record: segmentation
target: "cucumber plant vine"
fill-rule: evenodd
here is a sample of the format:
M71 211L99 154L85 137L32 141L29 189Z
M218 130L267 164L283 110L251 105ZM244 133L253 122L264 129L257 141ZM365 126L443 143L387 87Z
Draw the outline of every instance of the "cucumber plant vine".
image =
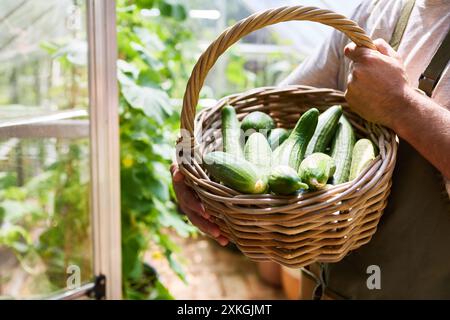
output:
M192 36L183 23L186 18L186 9L181 4L159 0L118 0L117 24L119 55L118 68L118 78L120 86L120 132L121 156L122 249L124 292L125 298L171 298L170 294L159 281L153 268L144 261L143 257L150 244L157 244L171 267L181 279L186 280L181 267L174 256L179 250L167 232L168 228L175 230L181 236L189 236L194 230L177 211L173 199L170 174L168 170L172 157L174 138L179 122L179 110L171 104L169 96L181 96L187 75L184 66L193 64L182 50L183 46ZM160 16L145 17L150 9L159 9Z

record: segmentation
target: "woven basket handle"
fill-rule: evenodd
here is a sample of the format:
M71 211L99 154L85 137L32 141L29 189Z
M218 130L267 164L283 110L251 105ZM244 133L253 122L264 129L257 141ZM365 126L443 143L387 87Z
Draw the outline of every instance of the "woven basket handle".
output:
M199 95L205 79L209 71L213 66L217 60L229 47L248 34L261 28L281 22L296 20L302 20L318 22L332 27L344 33L355 43L360 46L376 49L370 37L366 35L365 31L354 22L348 19L344 16L331 11L314 7L296 6L284 6L254 14L238 22L234 25L223 32L206 50L200 57L193 70L187 85L185 94L183 100L183 106L181 114L181 129L187 129L192 137L194 130L194 121Z

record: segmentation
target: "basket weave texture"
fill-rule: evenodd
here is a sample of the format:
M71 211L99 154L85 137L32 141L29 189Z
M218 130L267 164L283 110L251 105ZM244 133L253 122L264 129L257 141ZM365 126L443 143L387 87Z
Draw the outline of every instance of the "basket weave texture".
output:
M391 186L391 179L396 159L397 143L395 134L386 128L366 122L348 109L343 93L339 91L305 86L271 87L260 88L223 98L215 106L203 109L195 114L200 90L209 71L221 54L238 40L251 32L272 24L293 20L305 20L323 23L343 32L358 45L374 49L372 41L357 24L341 15L314 7L290 6L269 10L250 16L224 31L201 56L194 68L186 89L181 117L181 135L177 145L178 161L181 170L186 177L186 181L195 191L224 234L249 258L259 261L274 261L291 268L298 268L316 262L338 262L349 252L370 241L386 205ZM344 106L344 112L355 129L357 137L369 137L379 147L379 155L355 180L323 190L290 196L280 196L271 194L255 195L242 194L212 180L202 166L202 156L208 152L221 149L221 108L228 104L235 107L239 120L252 111L262 111L270 114L275 120L278 127L292 128L303 113L313 106L322 111L336 104Z

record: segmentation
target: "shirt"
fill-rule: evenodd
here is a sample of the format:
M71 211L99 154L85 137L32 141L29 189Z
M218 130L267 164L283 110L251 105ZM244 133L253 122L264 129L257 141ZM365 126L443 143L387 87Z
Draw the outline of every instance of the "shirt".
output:
M410 84L418 88L419 77L426 68L448 32L450 24L450 0L416 0L401 42L397 52L403 60ZM350 41L343 33L334 30L327 41L319 47L317 52L308 58L292 73L280 85L300 84L318 87L330 88L345 91L347 84L347 79L350 72L350 60L346 58L343 53L344 48ZM363 1L356 9L351 19L360 25L372 39L382 38L389 43L406 0L377 0L373 1ZM432 94L432 99L440 105L450 110L450 64L448 64ZM450 196L450 181L446 180L447 192Z

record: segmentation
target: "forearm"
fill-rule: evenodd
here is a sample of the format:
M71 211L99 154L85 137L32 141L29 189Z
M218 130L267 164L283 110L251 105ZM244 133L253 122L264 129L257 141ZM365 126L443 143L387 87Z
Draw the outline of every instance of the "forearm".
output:
M445 177L450 179L450 111L441 106L429 98L411 89L405 91L404 105L400 110L392 119L392 127L398 135L409 143L442 173Z

